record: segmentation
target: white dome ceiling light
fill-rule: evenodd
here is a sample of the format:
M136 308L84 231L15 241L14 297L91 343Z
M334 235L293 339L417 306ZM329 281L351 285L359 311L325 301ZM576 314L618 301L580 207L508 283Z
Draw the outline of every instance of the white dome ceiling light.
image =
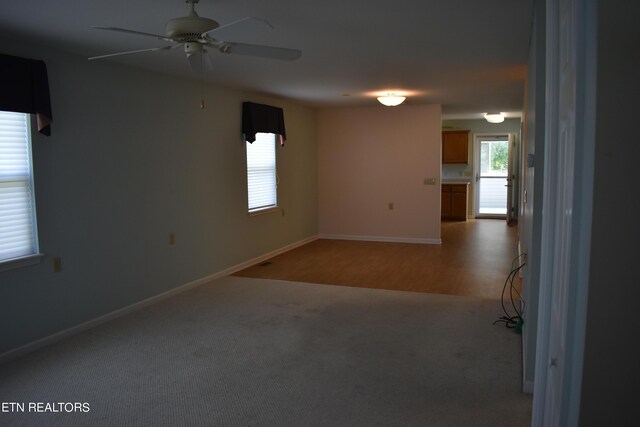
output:
M503 113L485 113L484 116L486 120L490 123L500 123L504 122L505 119Z
M377 100L382 104L386 106L395 106L399 105L405 101L406 97L398 95L399 94L393 93L388 93L385 95L377 97Z

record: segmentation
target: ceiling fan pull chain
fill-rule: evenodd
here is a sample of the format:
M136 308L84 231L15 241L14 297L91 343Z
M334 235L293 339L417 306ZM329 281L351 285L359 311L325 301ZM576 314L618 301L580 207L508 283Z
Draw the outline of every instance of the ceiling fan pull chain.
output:
M204 109L205 108L204 97L204 93L203 95L204 89L204 58L201 58L200 65L200 88L201 96L200 105L200 109Z

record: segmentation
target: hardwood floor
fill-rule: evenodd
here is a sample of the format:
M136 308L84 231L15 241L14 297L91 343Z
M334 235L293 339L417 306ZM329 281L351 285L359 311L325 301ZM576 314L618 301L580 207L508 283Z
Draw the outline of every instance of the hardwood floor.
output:
M484 219L442 223L442 245L355 241L320 239L275 257L265 262L235 273L235 276L251 277L326 284L470 296L499 300L505 280L512 267L512 261L517 255L517 226L507 226L506 221Z

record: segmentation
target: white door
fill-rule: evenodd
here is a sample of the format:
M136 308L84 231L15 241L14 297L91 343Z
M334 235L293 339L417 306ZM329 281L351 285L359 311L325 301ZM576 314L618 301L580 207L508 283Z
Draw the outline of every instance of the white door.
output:
M509 137L506 133L501 135L476 135L474 148L476 177L475 182L475 218L506 218L508 201L509 165L509 156L510 150Z

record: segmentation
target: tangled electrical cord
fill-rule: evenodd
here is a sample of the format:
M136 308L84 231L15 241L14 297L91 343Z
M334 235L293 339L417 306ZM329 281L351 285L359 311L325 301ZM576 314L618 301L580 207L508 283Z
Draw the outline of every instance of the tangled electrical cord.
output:
M517 295L519 300L522 301L522 310L524 311L525 302L520 293L515 287L513 282L517 273L527 264L524 260L522 263L513 269L514 262L515 263L525 256L527 254L521 254L512 261L512 269L507 278L503 287L501 298L501 303L504 315L492 323L494 325L497 323L504 323L507 328L514 329L517 333L521 333L523 321L522 312L518 309L514 300L514 291ZM516 315L512 315L507 309L505 305L505 292L507 288L509 284L509 293L511 304Z

